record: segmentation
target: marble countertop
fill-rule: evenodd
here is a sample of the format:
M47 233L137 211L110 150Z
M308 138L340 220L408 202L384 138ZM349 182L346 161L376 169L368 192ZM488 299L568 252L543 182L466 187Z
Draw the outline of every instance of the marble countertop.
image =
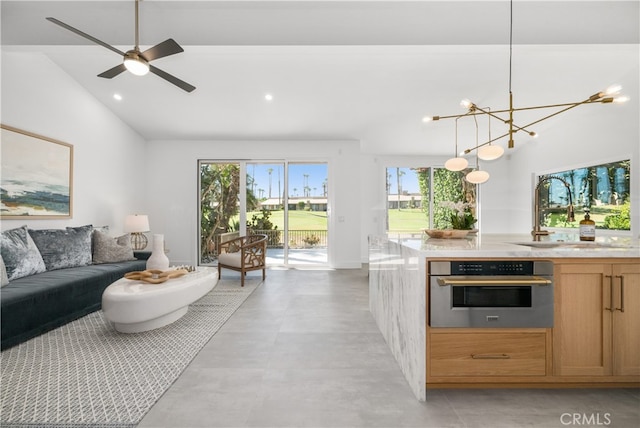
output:
M404 246L418 251L429 257L499 257L512 258L517 257L532 258L623 258L640 257L640 242L629 237L605 236L596 238L595 242L582 241L575 235L568 235L562 234L552 235L539 242L533 242L530 235L485 235L471 236L461 239L437 239L422 235L405 236L389 234L387 238Z

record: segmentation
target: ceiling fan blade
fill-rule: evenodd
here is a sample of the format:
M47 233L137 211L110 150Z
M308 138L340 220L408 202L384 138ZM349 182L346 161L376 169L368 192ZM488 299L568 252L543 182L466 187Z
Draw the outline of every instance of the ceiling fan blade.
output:
M184 49L179 45L174 40L170 38L148 49L141 54L148 61L150 61L168 56L179 53L184 52Z
M114 52L119 54L124 57L125 53L114 47L96 38L73 27L55 18L51 17L46 17L47 20L56 24L83 37Z
M195 87L157 68L152 65L149 65L151 72L186 91L187 92L191 92L196 89Z
M110 79L117 76L118 75L127 70L124 64L120 64L98 75L98 77L100 77Z

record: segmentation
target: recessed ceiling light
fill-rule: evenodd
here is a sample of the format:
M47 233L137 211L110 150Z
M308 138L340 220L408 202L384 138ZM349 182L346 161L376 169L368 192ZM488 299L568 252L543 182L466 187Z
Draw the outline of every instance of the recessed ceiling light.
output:
M122 96L120 94L116 93L113 96L114 99L118 101L121 101L122 100Z
M273 95L269 93L266 93L264 97L266 101L272 101L273 99Z

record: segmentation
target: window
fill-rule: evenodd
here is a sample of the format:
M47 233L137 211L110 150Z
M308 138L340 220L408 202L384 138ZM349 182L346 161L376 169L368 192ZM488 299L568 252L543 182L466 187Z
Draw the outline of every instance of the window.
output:
M417 168L397 167L387 167L386 172L387 218L387 230L391 232L404 232L419 231L423 229L444 229L452 227L451 220L452 210L441 203L447 202L462 202L468 204L470 213L476 218L476 185L467 182L464 178L469 170L454 172L438 167L421 167Z
M538 179L543 179L553 176L558 177L565 181L569 186L576 212L576 222L568 222L565 209L569 202L567 189L561 180L548 180L539 186L540 210L539 216L542 227L550 227L577 228L584 212L588 210L598 229L625 230L630 230L630 160L613 162L542 175Z

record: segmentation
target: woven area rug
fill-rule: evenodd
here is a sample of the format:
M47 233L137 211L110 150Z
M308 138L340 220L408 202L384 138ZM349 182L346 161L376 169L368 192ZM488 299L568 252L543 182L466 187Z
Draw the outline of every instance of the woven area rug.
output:
M136 425L152 406L178 377L200 350L255 289L257 285L250 282L241 288L239 282L221 280L212 291L189 307L188 313L179 320L167 326L143 333L125 334L116 332L104 317L102 311L95 312L46 334L4 351L0 354L1 377L1 401L0 427L131 427Z

